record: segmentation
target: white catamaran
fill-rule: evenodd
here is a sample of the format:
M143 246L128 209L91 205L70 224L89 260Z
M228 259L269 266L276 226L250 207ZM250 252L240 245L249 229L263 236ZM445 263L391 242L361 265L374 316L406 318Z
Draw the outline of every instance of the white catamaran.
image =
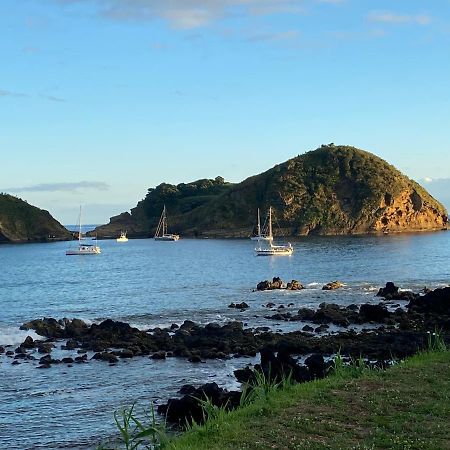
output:
M256 256L263 256L292 255L293 251L293 246L289 243L286 245L274 245L272 242L273 238L272 227L272 209L273 208L269 207L269 217L268 230L267 237L271 239L267 243L264 247L260 245L259 247L255 248Z
M261 227L260 214L260 210L258 207L257 214L257 233L256 235L251 237L250 239L254 241L267 241L271 242L273 239L273 237L269 235L268 231L267 233L267 228L265 223L262 231Z
M154 236L154 240L161 241L178 241L180 237L178 234L171 234L167 232L167 224L166 209L165 204L160 219L156 232Z
M79 220L78 226L79 224L78 239L78 248L70 249L66 250L66 255L91 255L100 254L101 250L99 246L95 244L90 244L84 243L81 230L81 205L80 207Z

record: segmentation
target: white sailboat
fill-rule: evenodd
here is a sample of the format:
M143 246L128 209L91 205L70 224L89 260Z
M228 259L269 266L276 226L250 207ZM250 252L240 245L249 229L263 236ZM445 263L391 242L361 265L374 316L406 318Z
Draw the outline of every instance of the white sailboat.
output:
M274 238L264 231L262 233L260 218L260 210L258 207L257 214L257 233L256 235L251 237L250 239L254 241L267 241L271 242Z
M259 247L255 248L256 255L259 256L279 256L277 255L283 256L283 255L287 256L292 255L293 251L293 246L289 243L286 245L274 245L272 242L273 237L272 228L272 209L273 208L269 207L269 217L268 232L267 236L271 238L269 242L264 247L260 245Z
M127 233L127 231L121 231L120 236L121 237L116 238L116 241L119 242L128 242Z
M79 221L78 226L79 224L78 239L78 248L70 249L66 250L66 255L93 255L102 253L100 247L96 244L90 244L84 243L81 230L81 207L80 205Z
M160 219L156 232L154 236L154 240L161 241L178 241L180 237L178 234L171 234L167 232L167 224L166 209L165 204Z

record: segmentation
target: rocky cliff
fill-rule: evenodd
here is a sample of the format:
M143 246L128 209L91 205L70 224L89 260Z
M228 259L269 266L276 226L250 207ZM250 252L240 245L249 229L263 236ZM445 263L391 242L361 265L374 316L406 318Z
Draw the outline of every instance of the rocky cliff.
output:
M200 180L193 183L175 185L163 184L148 191L147 195L131 212L112 218L110 224L100 227L96 231L100 237L113 236L121 229L128 229L130 236L152 236L164 203L168 208L170 231L193 236L245 237L249 235L255 223L257 207L265 212L272 205L277 222L274 232L292 236L312 234L332 235L440 230L447 227L447 210L420 186L383 160L368 152L348 146L337 146L330 144L291 159L261 174L249 178L238 184L225 183L221 177L211 180Z
M41 242L63 240L68 240L72 239L72 234L63 226L52 217L48 211L42 210L16 197L6 194L0 194L0 243L4 242Z

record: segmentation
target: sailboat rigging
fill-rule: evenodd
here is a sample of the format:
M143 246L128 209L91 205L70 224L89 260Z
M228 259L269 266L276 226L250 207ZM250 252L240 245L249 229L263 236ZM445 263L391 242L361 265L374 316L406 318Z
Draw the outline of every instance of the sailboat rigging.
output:
M161 241L178 241L180 237L178 234L174 234L168 233L167 220L166 213L166 209L165 205L164 205L162 213L154 236L154 240Z
M291 255L293 252L293 246L289 243L286 245L274 245L272 241L273 240L272 223L272 209L273 208L269 207L269 215L268 232L267 236L270 240L265 247L260 246L255 248L256 256L264 256Z
M264 228L262 231L261 227L260 214L260 210L258 207L257 214L257 233L256 235L251 237L250 239L254 241L267 241L271 242L273 239L273 237L268 235L265 225L263 228Z
M81 227L81 214L82 210L80 205L78 225L79 230L78 233L78 248L66 250L66 255L92 255L101 253L100 247L96 244L87 244L83 242Z

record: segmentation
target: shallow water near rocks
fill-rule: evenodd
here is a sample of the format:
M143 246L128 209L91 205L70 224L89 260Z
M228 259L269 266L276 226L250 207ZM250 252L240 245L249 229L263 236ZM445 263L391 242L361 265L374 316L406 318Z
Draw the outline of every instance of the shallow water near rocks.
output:
M403 288L418 291L425 287L434 288L450 283L450 234L445 232L419 234L346 237L308 237L294 241L295 253L289 257L255 257L251 240L206 240L182 239L177 242L156 242L151 239L133 240L120 244L113 241L98 241L103 251L100 255L80 257L64 255L69 243L0 245L0 344L12 351L28 334L37 339L37 334L18 330L22 323L39 317L80 318L90 323L108 318L125 321L141 329L169 326L187 319L202 323L241 320L249 327L268 326L273 330L299 330L307 322L277 322L263 318L275 313L262 306L270 302L294 312L301 307L316 308L323 302L345 305L381 301L375 295L379 287L391 280ZM62 364L38 371L36 360L12 365L13 359L2 354L0 360L0 449L86 449L115 434L113 411L134 401L146 408L151 401L164 402L186 382L199 385L211 380L230 389L238 387L232 375L233 370L258 361L252 358L235 358L196 364L177 358L154 360L144 357L122 360L113 367L99 360L71 366ZM251 292L258 282L279 275L285 282L295 278L307 287L296 292L281 291ZM337 291L321 291L322 284L338 279L346 285ZM228 308L230 303L244 301L251 307L246 312ZM55 350L55 357L76 356L76 351Z

